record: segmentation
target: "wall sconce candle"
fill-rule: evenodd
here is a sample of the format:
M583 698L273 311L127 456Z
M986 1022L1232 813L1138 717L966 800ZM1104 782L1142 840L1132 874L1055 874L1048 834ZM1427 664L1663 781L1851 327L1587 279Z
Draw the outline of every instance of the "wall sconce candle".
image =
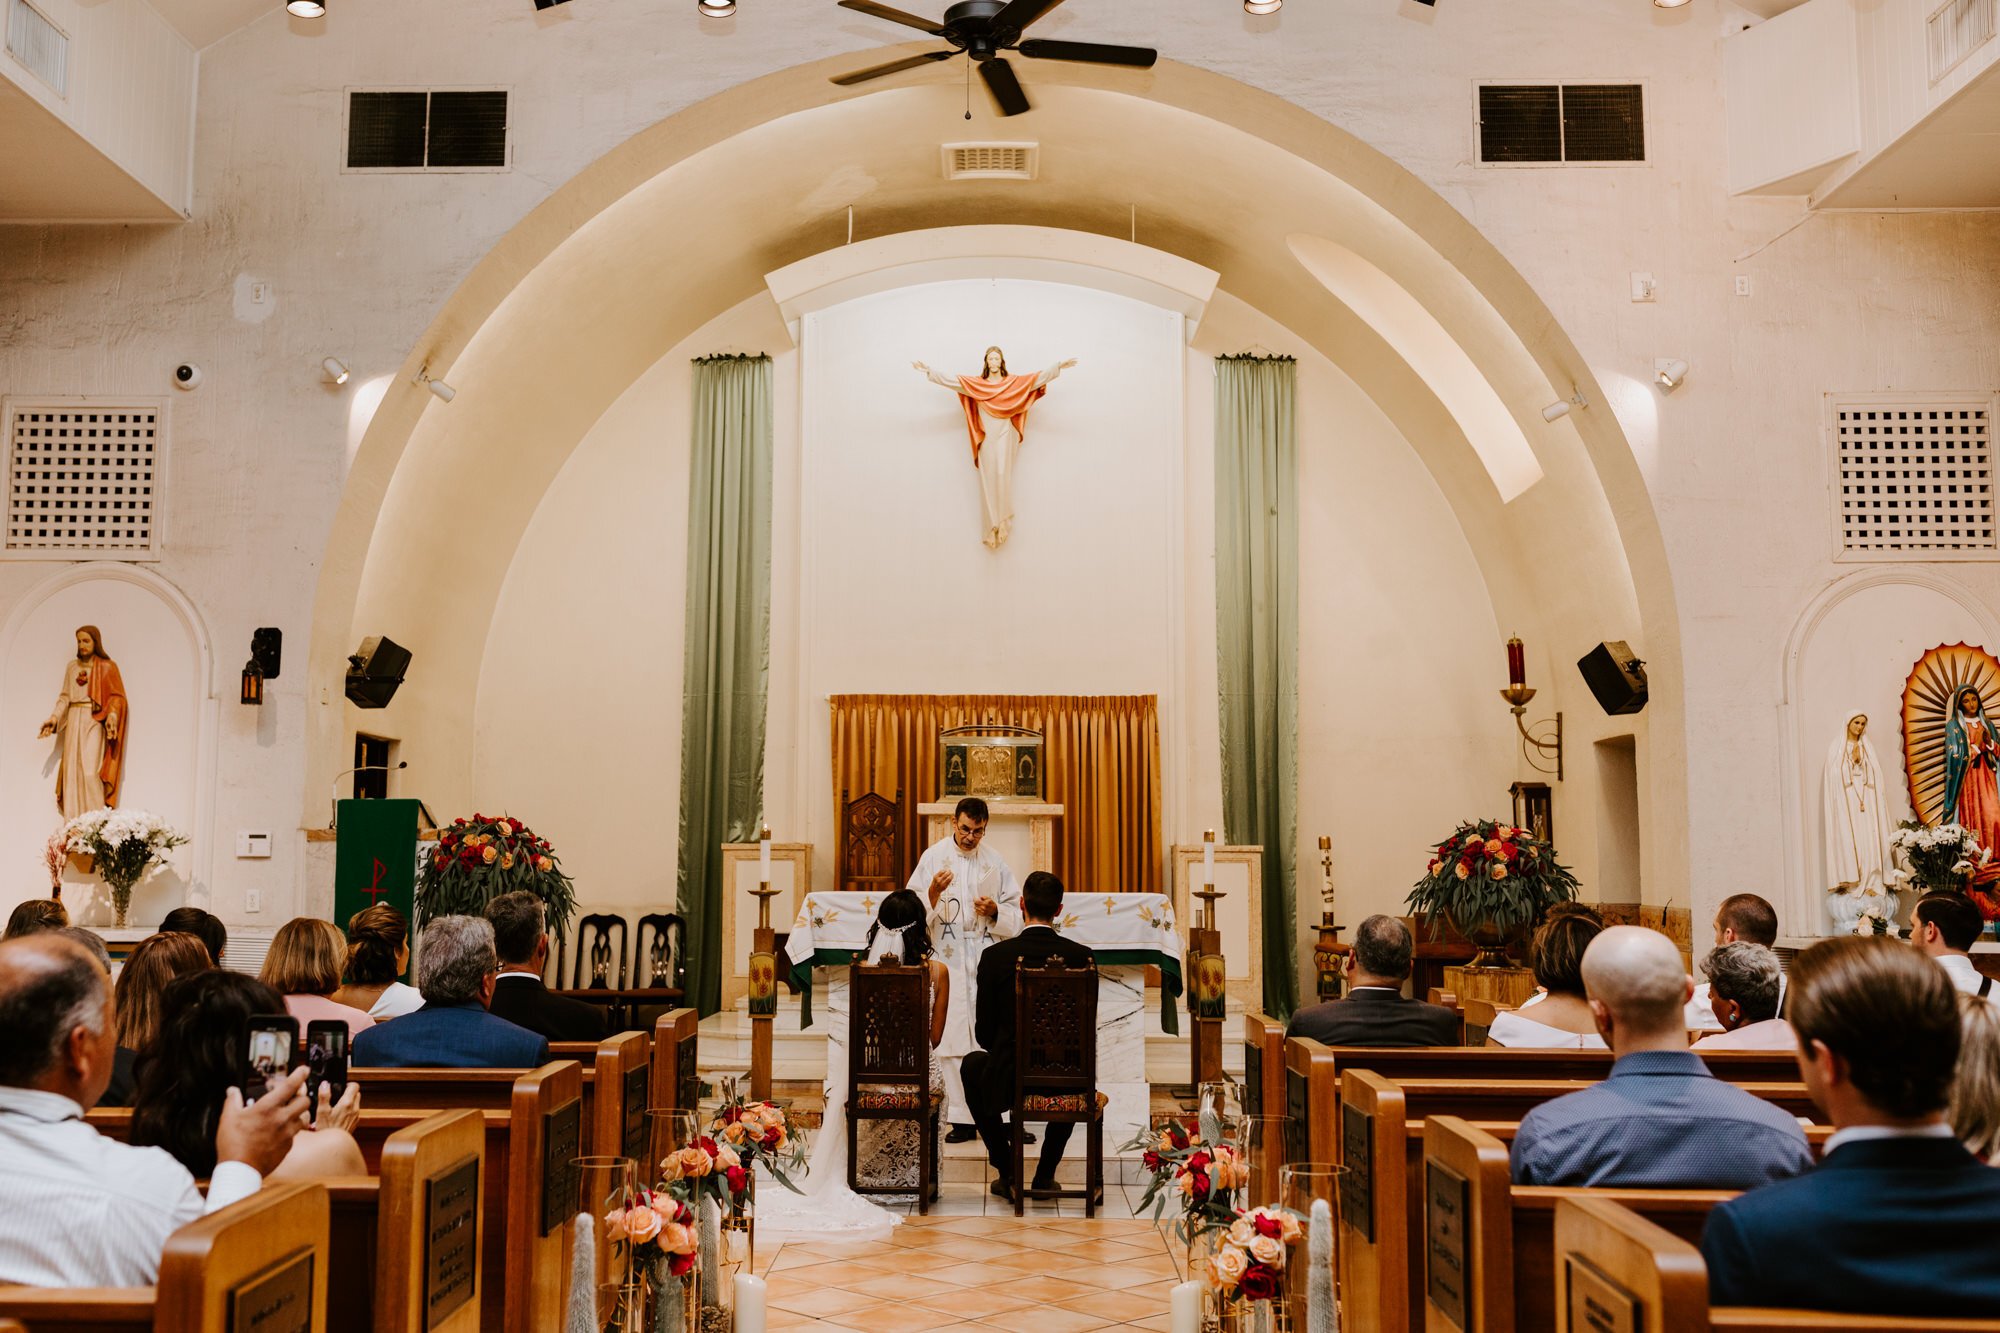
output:
M1508 665L1508 677L1510 686L1525 686L1525 657L1523 641L1516 635L1508 640L1506 646Z
M1560 782L1563 778L1562 735L1562 713L1556 713L1552 721L1538 724L1531 730L1525 721L1526 707L1538 691L1525 685L1525 655L1521 639L1511 636L1507 643L1509 685L1501 693L1516 721L1521 738L1523 756L1536 771L1552 775Z

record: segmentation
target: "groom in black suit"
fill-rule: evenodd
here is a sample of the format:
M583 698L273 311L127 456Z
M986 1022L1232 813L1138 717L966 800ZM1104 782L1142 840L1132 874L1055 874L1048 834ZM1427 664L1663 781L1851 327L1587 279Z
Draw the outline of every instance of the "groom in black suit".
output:
M992 1194L1011 1199L1011 1145L1002 1115L1011 1108L1014 1089L1016 1046L1015 1016L1017 963L1040 968L1052 957L1060 957L1066 966L1083 967L1095 961L1091 949L1057 934L1053 924L1060 913L1065 888L1054 874L1036 870L1023 883L1021 905L1025 926L1018 936L989 946L979 961L974 1037L981 1049L967 1053L961 1070L969 1109L999 1178L991 1187ZM1062 1122L1048 1123L1032 1189L1054 1189L1056 1172L1074 1125Z

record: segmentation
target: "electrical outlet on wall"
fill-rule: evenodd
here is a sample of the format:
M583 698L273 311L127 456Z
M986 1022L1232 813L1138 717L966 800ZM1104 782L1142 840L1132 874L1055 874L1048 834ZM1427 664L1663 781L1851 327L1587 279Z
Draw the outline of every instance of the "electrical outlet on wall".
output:
M262 895L259 889L249 889L245 891L244 903L246 913L253 914L260 913L262 909Z
M1630 274L1631 288L1630 300L1635 303L1650 303L1656 300L1658 288L1657 280L1651 273L1634 272Z
M1751 278L1747 275L1737 275L1734 280L1734 293L1740 297L1746 297L1752 295Z

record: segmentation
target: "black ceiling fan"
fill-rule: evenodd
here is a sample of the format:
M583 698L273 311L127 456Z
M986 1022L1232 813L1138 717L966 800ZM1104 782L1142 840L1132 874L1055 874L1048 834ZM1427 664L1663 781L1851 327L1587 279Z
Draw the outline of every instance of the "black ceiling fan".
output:
M1063 0L962 0L949 6L939 23L868 0L838 0L839 6L920 30L949 42L951 49L891 61L830 80L836 85L849 86L965 53L976 65L1002 116L1018 115L1030 109L1030 103L1015 74L1001 53L1011 50L1026 58L1150 68L1158 58L1155 49L1086 42L1021 38L1024 30L1059 5Z

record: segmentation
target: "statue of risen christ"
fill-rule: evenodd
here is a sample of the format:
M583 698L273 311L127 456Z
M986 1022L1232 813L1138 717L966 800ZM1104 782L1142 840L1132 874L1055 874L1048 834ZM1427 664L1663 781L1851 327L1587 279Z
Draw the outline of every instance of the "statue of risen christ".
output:
M1037 374L1009 375L1002 350L997 345L986 349L982 374L947 378L921 361L911 363L932 382L959 395L966 418L974 465L980 477L985 516L984 544L996 550L1008 539L1012 524L1011 480L1013 464L1024 437L1029 405L1045 394L1047 385L1065 369L1077 365L1076 359L1067 359Z

